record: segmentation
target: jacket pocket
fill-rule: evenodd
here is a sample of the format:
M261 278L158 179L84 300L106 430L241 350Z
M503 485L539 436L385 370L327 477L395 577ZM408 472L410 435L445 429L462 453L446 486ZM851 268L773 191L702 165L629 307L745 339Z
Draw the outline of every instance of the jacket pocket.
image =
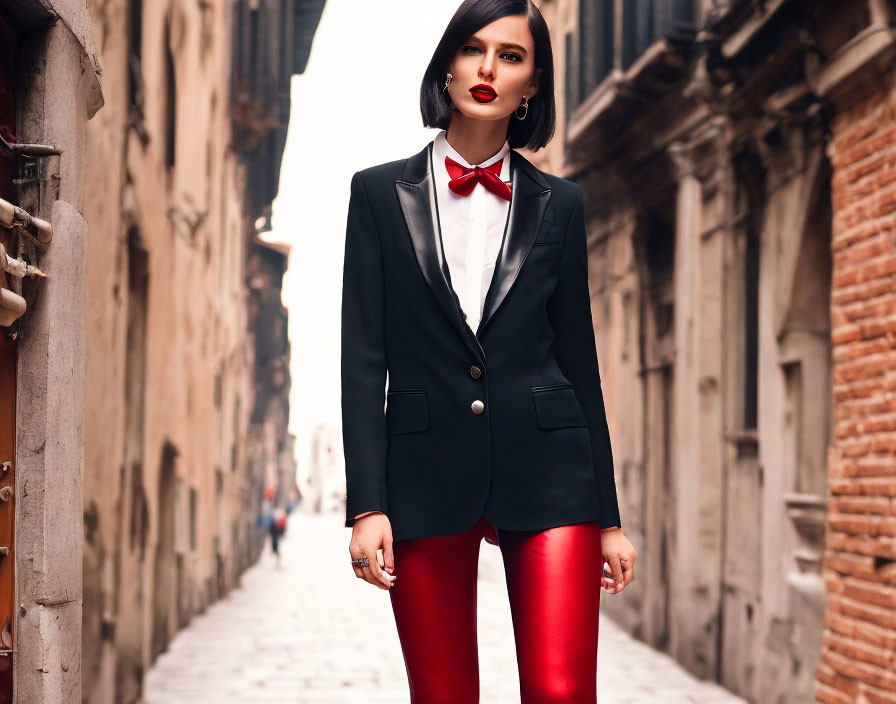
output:
M571 384L558 384L554 385L532 387L532 390L538 427L542 429L569 427L582 427L587 425L584 414Z
M559 244L563 242L565 238L564 232L561 227L555 224L550 224L552 225L543 226L537 235L533 245Z
M428 429L428 413L425 392L421 389L398 389L387 392L386 419L387 434L392 435L424 431Z

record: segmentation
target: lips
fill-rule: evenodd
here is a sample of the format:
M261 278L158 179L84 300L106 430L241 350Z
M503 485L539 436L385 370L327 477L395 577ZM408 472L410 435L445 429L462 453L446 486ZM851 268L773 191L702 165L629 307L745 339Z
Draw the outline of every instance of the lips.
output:
M490 102L497 98L497 94L493 88L486 84L479 84L469 89L472 96L477 102L484 103Z

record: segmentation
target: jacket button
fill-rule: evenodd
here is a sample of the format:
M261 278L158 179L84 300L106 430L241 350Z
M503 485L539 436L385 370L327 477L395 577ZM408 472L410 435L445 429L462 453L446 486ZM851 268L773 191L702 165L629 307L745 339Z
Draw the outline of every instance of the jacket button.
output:
M473 379L479 379L482 373L480 368L474 365L470 367L470 374Z
M476 400L472 401L471 408L474 414L479 414L483 413L484 409L484 404L481 400Z

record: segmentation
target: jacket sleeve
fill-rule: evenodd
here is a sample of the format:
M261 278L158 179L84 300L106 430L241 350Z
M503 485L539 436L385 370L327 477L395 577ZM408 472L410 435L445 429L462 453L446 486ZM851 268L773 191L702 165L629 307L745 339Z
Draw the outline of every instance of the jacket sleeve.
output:
M569 223L561 257L561 265L558 285L548 302L548 313L555 336L555 351L561 371L571 382L584 412L590 436L594 473L598 489L602 528L621 526L616 489L612 452L599 372L588 282L588 262L583 200L581 187L577 185L576 197Z
M341 400L346 482L346 527L354 526L357 514L373 510L387 512L385 469L387 440L384 410L387 366L384 339L384 274L380 240L360 174L356 172L352 178L345 241L341 316Z

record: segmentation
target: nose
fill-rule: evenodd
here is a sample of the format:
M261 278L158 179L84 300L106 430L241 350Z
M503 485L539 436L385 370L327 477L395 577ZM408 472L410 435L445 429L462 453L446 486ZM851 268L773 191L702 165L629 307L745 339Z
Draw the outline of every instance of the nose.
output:
M482 62L480 66L479 73L480 77L484 79L493 79L494 75L494 52L489 51L484 54Z

